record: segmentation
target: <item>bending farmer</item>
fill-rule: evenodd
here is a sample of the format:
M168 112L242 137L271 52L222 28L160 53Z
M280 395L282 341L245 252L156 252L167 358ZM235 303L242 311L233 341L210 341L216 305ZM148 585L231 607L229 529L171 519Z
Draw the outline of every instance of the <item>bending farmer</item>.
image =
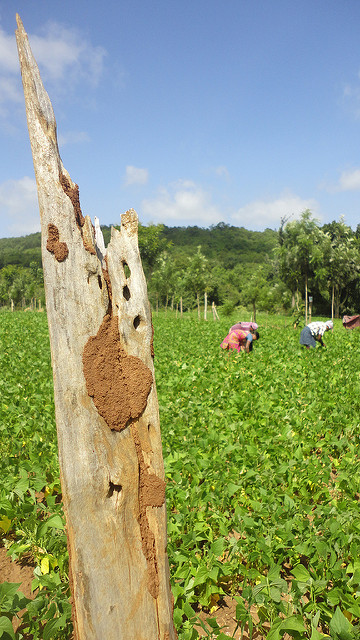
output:
M300 337L300 344L308 349L311 347L316 348L316 342L319 342L321 346L325 347L325 345L322 338L325 332L333 328L333 322L330 320L326 322L313 322L304 327L301 332Z
M253 327L249 330L241 330L243 329L230 330L229 334L225 338L220 345L222 349L227 350L236 350L239 354L242 350L248 353L253 349L253 341L259 339L259 334Z

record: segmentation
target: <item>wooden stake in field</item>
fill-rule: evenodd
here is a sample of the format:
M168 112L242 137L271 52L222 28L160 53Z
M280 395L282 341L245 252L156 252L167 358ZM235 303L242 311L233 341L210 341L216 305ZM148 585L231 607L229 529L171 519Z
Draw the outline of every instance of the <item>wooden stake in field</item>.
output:
M67 526L75 636L77 640L174 640L176 636L172 619L172 604L168 567L164 473L157 397L154 376L151 317L146 285L138 249L136 213L132 210L121 216L121 231L113 229L106 253L98 220L95 229L89 217L81 213L78 188L63 166L58 150L55 119L51 103L44 88L21 21L17 15L18 28L16 33L24 91L28 125L37 184L42 234L42 254L53 371L61 482Z
M212 309L214 322L215 320L219 320L219 317L217 311L216 306L213 300L212 305Z

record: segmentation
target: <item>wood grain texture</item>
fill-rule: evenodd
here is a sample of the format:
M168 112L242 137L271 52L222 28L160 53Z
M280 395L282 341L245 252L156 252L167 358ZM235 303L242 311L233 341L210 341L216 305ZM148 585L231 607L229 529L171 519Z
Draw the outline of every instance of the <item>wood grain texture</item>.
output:
M152 354L152 325L146 285L138 249L136 213L132 210L121 216L121 231L113 229L106 256L98 220L95 229L89 217L81 214L78 188L63 166L58 150L55 117L51 103L44 88L21 21L17 15L18 28L16 33L25 99L28 126L37 184L42 234L42 254L53 373L61 481L67 526L74 611L74 625L77 640L172 640L176 638L172 617L172 607L167 552L165 489L159 417ZM115 430L107 412L101 410L107 402L112 402L119 388L125 388L124 401L132 404L129 416L117 421L121 428ZM109 379L109 366L114 371L110 395L97 389L97 396L90 396L88 390L93 388L85 376L83 363L84 351L91 354L86 375L104 382ZM141 372L145 371L148 386L142 393L142 404L138 401ZM85 350L90 343L97 348ZM124 408L115 406L114 413Z

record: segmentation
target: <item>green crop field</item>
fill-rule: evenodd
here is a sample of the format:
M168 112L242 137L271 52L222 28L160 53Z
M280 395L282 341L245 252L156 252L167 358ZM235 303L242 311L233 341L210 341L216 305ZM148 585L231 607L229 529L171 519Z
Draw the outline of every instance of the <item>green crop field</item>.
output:
M359 442L360 330L346 331L338 320L333 331L325 334L326 349L300 350L299 335L282 316L258 315L261 337L252 354L228 355L218 347L236 317L205 322L189 316L181 320L169 314L154 314L155 342L155 365L167 483L168 547L173 594L175 601L174 617L180 640L195 640L200 632L208 638L230 639L217 625L216 610L226 595L236 601L237 639L245 629L250 636L257 631L271 640L283 638L318 640L325 637L343 640L360 637L360 469ZM71 611L69 600L67 552L59 479L48 330L45 313L0 313L0 362L1 452L0 531L3 543L12 559L31 558L35 563L33 588L38 590L35 599L29 601L10 582L0 585L0 639L71 639ZM17 612L26 608L15 636L10 621ZM206 623L199 616L202 610L208 614Z

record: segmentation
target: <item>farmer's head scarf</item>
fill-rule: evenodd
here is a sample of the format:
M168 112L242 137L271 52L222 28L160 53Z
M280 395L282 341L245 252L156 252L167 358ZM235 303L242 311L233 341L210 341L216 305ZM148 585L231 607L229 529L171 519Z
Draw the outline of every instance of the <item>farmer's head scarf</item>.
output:
M333 329L333 322L330 320L325 323L328 329Z

